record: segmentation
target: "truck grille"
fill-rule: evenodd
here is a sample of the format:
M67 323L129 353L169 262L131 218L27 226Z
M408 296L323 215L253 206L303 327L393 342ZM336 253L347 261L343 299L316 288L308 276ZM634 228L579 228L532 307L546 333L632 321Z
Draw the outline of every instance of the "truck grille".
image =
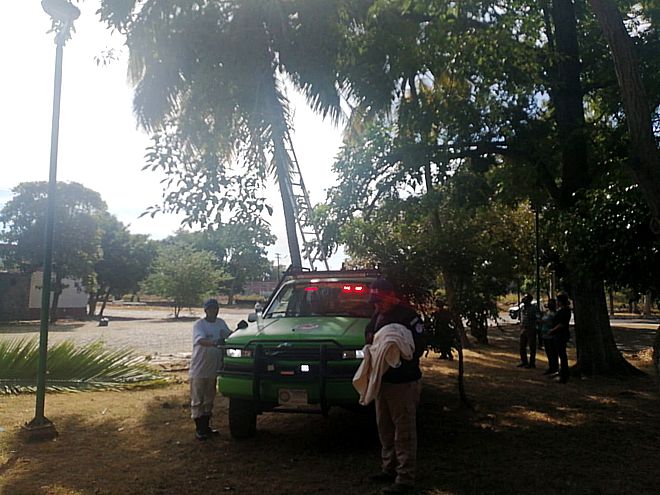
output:
M261 354L266 358L274 359L284 361L319 361L322 354L321 348L317 347L313 348L293 347L264 347ZM325 358L327 361L342 360L343 350L336 348L325 348Z

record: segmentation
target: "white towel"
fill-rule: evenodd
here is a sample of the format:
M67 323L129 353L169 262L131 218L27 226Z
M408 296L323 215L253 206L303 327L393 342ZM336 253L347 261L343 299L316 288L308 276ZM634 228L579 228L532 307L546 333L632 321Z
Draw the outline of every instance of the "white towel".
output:
M374 400L379 391L382 376L390 367L395 368L401 366L401 359L408 360L412 359L415 347L412 332L404 325L393 323L384 326L375 333L373 343L363 346L364 358L352 381L354 387L360 395L359 403L364 406Z

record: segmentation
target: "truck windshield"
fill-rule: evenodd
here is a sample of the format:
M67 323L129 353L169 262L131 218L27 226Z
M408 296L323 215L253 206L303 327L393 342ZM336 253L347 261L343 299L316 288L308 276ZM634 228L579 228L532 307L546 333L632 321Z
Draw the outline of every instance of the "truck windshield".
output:
M282 287L265 313L264 318L320 316L340 316L370 318L374 310L373 305L368 302L369 294L369 282L363 281L356 282L321 282L311 283L307 281L296 281Z

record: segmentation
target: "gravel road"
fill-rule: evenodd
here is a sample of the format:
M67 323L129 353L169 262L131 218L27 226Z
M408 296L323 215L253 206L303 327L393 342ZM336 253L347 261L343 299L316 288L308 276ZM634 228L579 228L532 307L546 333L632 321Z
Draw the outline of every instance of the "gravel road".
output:
M130 348L140 355L151 356L157 361L162 359L169 361L175 357L184 358L189 356L192 347L191 340L192 327L195 320L204 316L202 309L181 311L179 320L174 319L170 308L120 307L108 307L104 314L110 320L107 327L100 327L97 321L70 321L64 320L51 327L48 340L51 345L64 340L71 340L78 344L86 344L100 339L110 348ZM0 339L39 338L39 325L36 321L34 324L13 327L8 331L0 330ZM232 331L241 319L246 319L250 310L245 308L235 309L221 308L219 316L225 320Z

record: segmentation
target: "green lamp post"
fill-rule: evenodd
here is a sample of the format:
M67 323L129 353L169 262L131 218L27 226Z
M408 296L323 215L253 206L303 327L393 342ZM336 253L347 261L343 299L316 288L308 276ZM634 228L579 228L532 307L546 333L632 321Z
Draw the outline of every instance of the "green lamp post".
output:
M41 309L40 318L39 369L38 367L35 417L24 426L31 439L36 440L50 439L58 435L52 422L46 418L44 413L47 366L48 331L51 287L54 218L57 187L57 160L59 132L60 99L61 95L63 48L70 35L73 23L80 16L80 10L67 0L42 0L41 4L44 11L51 17L55 34L56 53L55 66L53 106L51 133L51 142L48 198L46 224Z

